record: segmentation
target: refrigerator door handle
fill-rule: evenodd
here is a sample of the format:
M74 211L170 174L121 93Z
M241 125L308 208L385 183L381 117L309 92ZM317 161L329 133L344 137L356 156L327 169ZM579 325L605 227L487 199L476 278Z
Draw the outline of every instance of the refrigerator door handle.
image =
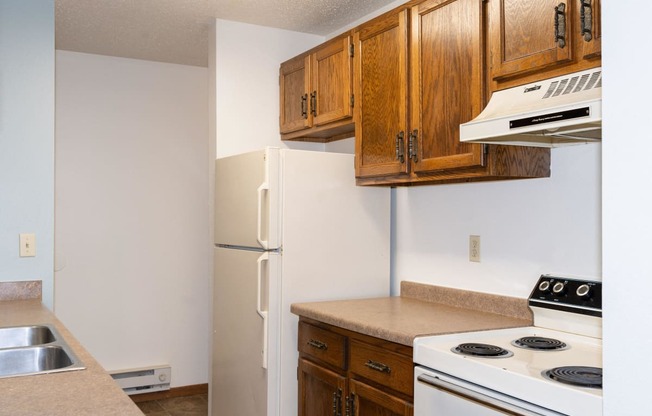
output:
M262 368L267 370L268 361L267 357L268 343L268 311L262 309L261 295L262 291L263 271L263 263L269 263L269 253L264 253L258 258L257 263L257 301L256 310L258 314L263 320L263 335L262 358Z
M269 182L263 182L257 189L257 240L261 245L263 249L268 249L268 240L263 240L262 237L263 210L263 194L269 190Z

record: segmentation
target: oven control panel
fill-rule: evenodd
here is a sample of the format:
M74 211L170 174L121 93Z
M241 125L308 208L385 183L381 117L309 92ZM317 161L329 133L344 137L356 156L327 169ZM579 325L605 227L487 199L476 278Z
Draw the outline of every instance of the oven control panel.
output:
M601 282L548 275L542 275L539 279L529 298L529 305L534 306L571 312L594 316L602 316L602 286Z

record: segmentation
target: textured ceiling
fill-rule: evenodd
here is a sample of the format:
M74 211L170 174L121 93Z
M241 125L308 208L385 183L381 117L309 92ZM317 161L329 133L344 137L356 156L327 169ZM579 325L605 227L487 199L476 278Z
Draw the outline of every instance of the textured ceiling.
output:
M56 0L56 49L199 66L208 66L208 33L213 20L217 18L320 35L327 35L388 4L394 0Z

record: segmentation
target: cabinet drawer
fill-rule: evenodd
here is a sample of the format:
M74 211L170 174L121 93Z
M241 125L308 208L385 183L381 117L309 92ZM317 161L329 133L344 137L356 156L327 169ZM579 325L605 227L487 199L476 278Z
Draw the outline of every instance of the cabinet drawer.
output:
M338 368L345 369L346 361L346 337L335 333L303 322L299 322L298 350L321 361L334 366Z
M413 365L412 358L392 352L382 348L355 340L351 340L350 351L350 358L349 367L351 372L370 380L413 397Z

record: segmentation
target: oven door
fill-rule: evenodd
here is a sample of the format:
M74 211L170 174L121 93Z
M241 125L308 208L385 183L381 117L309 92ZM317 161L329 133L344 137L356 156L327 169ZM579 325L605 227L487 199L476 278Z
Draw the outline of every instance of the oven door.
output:
M414 416L458 416L462 415L475 416L513 415L520 416L565 416L565 415L519 400L515 398L456 378L424 367L415 366Z

